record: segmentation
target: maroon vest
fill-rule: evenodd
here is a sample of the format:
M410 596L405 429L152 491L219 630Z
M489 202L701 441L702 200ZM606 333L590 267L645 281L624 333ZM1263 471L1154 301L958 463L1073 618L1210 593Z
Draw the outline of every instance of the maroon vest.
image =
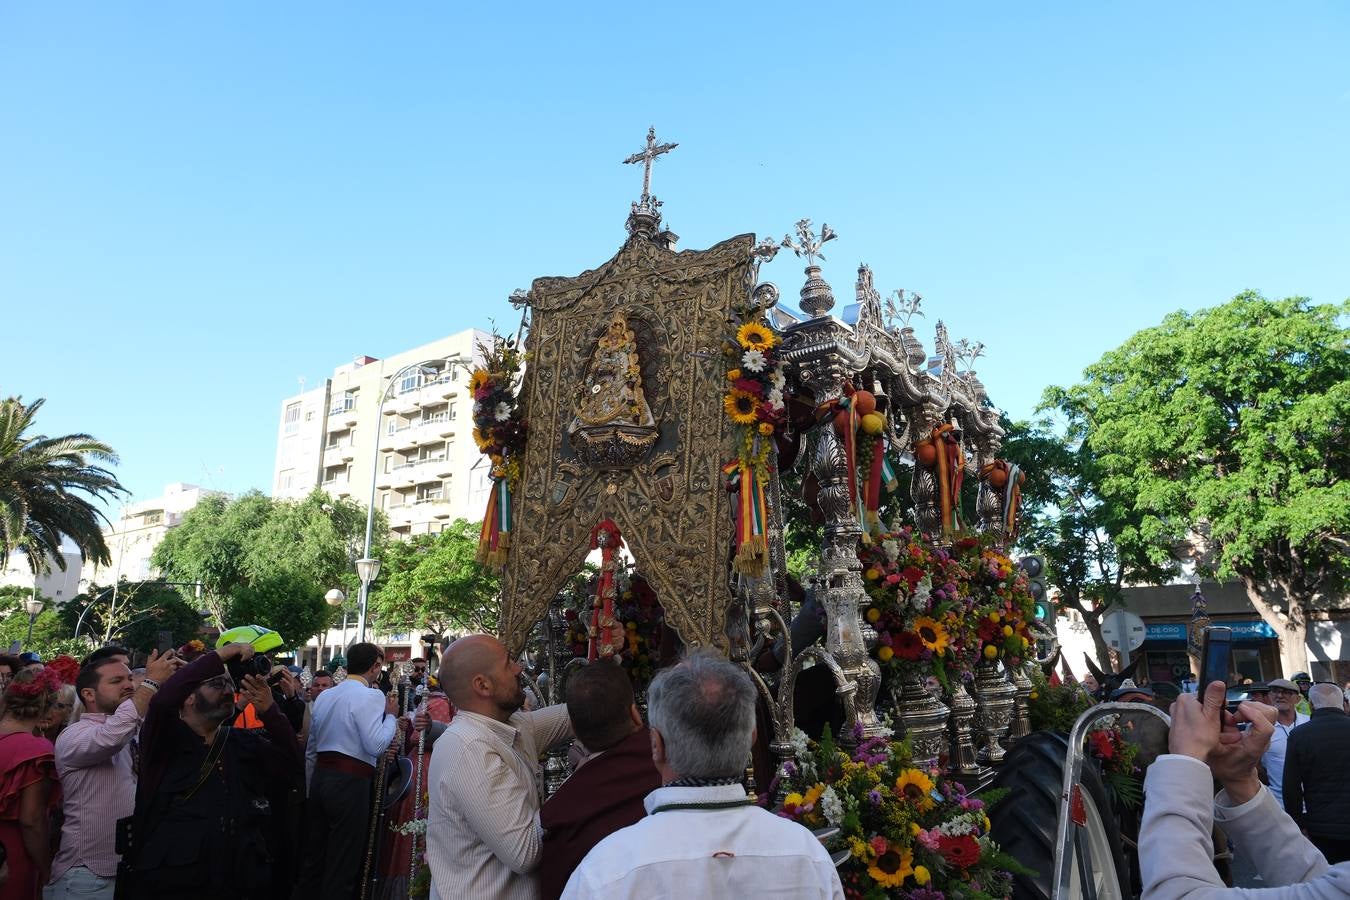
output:
M544 833L541 862L538 870L541 900L557 900L574 870L592 848L607 836L644 818L646 814L643 801L646 795L661 786L661 779L652 761L649 731L643 727L582 766L563 785L542 807L540 817Z

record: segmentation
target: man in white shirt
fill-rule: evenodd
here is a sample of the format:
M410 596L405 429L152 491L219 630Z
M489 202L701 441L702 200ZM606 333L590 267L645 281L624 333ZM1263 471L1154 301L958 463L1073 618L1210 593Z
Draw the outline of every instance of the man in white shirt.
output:
M349 673L343 682L321 693L312 705L312 718L306 749L306 771L312 771L306 811L306 853L301 888L325 899L348 900L356 896L366 847L372 802L371 787L379 755L389 749L396 732L397 696L386 697L373 687L385 658L382 650L372 643L356 643L347 652Z
M1268 682L1269 693L1277 714L1269 747L1261 758L1261 764L1266 770L1269 788L1277 803L1283 806L1283 775L1289 732L1309 721L1309 716L1297 712L1296 705L1303 697L1297 686L1291 681L1281 678Z
M453 642L443 655L438 678L457 714L437 741L428 772L429 805L426 855L431 872L431 900L486 898L497 900L537 900L538 886L533 873L541 858L542 836L539 820L541 797L540 752L572 733L566 706L561 704L530 712L520 712L525 700L520 681L521 668L497 639L487 635L470 635Z
M827 900L844 900L842 885L828 852L807 828L755 806L739 782L750 754L755 724L755 690L746 674L718 655L698 651L673 668L658 673L649 690L649 715L653 760L665 784L645 797L646 818L603 839L585 858L568 881L561 900L604 900L767 896Z

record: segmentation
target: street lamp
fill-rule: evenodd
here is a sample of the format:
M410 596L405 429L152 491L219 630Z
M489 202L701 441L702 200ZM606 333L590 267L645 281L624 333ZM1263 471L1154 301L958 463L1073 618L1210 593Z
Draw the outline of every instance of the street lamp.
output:
M364 642L366 633L368 596L370 584L378 577L381 567L380 559L367 557L356 561L355 565L361 582L358 616L358 642Z
M25 646L31 645L34 624L37 617L43 611L45 603L37 597L35 592L34 597L24 602L24 607L29 616L29 622Z
M378 577L380 562L371 558L371 551L375 505L376 486L379 470L379 446L383 431L383 408L395 386L410 372L417 371L424 375L436 373L429 364L432 360L426 360L403 367L393 375L381 395L375 419L376 436L372 449L371 477L364 546L363 558L356 561L357 571L361 578L361 588L358 613L358 642L365 642L369 585Z
M345 606L346 595L339 589L333 588L326 593L324 598L326 603L331 607L344 606L344 616L342 630L342 642L343 652L345 655L347 634L347 620L348 612ZM330 658L334 654L330 654Z

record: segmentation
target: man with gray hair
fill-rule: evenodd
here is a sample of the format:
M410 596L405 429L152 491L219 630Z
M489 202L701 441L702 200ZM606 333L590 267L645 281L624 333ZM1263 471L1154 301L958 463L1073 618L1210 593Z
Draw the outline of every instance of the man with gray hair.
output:
M563 892L562 900L587 900L684 896L695 897L783 896L843 900L843 887L828 853L808 829L755 806L740 783L754 738L755 690L746 673L720 656L696 650L678 665L658 673L648 693L652 757L664 785L645 797L646 818L609 836L594 847L571 876Z
M1289 735L1284 774L1284 807L1332 865L1350 859L1350 782L1346 760L1350 758L1350 719L1344 711L1344 694L1336 684L1318 683L1311 687L1308 695L1313 709L1309 722Z

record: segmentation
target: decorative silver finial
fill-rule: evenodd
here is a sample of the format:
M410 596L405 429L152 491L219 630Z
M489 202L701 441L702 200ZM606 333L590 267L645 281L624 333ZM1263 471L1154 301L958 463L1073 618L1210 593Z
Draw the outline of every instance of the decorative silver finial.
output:
M805 218L796 222L796 230L801 242L794 241L790 234L784 237L781 246L792 250L797 256L806 258L808 267L813 267L817 259L826 260L819 248L824 244L838 236L828 225L823 223L819 239L814 235L811 229L811 220Z
M779 243L773 239L766 236L751 250L751 257L760 262L769 262L775 257L780 247Z
M908 327L914 316L923 317L921 309L922 296L916 292L908 292L903 289L898 289L885 299L884 311L887 327L893 329L898 324L900 328Z
M971 342L963 338L954 343L956 360L963 364L964 371L968 372L973 369L975 361L984 355L984 345L980 342Z
M678 143L657 143L654 126L649 128L645 148L622 161L626 164L644 163L643 185L640 203L646 205L650 199L650 184L652 163L659 156L669 152L677 147Z

